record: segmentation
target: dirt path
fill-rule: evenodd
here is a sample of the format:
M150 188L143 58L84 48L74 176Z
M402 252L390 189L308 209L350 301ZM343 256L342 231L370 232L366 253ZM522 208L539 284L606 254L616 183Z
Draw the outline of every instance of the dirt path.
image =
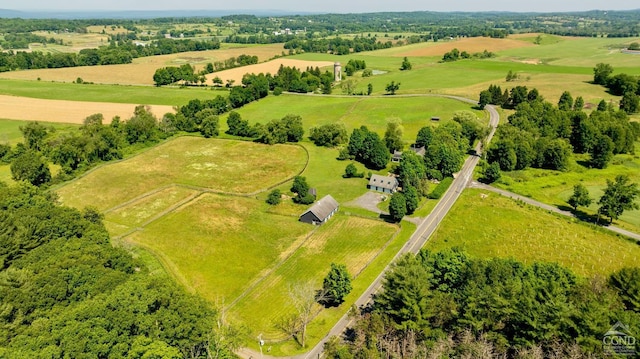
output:
M131 117L137 104L128 104L58 100L39 99L4 95L0 95L0 118L6 119L63 123L82 124L84 119L90 115L100 113L104 115L105 123L110 123L112 118L116 116L126 119ZM153 105L149 107L155 116L161 117L166 113L171 112L175 112L172 106Z

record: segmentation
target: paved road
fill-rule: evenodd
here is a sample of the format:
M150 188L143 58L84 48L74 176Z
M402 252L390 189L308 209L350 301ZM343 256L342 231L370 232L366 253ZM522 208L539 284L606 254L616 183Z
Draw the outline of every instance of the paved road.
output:
M475 155L471 155L466 160L461 170L455 178L452 184L429 215L420 223L414 233L383 271L371 284L363 294L354 303L359 307L366 305L371 301L374 294L381 288L384 275L392 266L398 258L407 253L417 253L421 249L438 227L442 220L449 211L462 192L471 181L474 169L480 158ZM319 343L307 353L291 357L295 359L305 359L320 358L323 352L324 345L332 336L341 336L351 323L351 319L345 314ZM490 132L485 143L488 144L492 138L499 122L499 114L493 106L487 105L486 109L490 115ZM245 359L254 358L261 358L272 359L272 357L243 348L236 354ZM440 95L425 95L429 96L436 96L449 98L477 105L476 101L456 96ZM480 154L482 144L478 144L475 151Z
M473 181L469 183L469 187L483 189L497 193L503 196L519 200L531 205L565 216L570 217L577 218L572 212L568 211L562 210L554 206L543 203L524 196L519 195L505 190L500 189L484 184ZM603 228L639 241L640 241L640 234L636 233L611 225L607 226L603 226Z

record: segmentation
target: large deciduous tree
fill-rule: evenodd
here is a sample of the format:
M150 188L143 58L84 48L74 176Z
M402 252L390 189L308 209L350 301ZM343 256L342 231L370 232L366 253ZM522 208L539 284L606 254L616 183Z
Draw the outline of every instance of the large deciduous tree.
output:
M599 199L598 203L600 206L598 210L598 215L603 215L610 218L610 222L619 218L625 210L630 210L639 209L640 207L636 201L640 191L637 183L630 183L629 177L625 175L617 175L614 181L607 180L607 186L602 197Z
M584 206L588 207L592 203L592 199L590 197L588 189L582 184L576 184L573 189L573 193L567 202L570 205L577 211L578 206Z
M387 127L384 136L384 141L386 146L388 150L392 153L396 151L401 151L403 148L403 142L402 138L403 134L403 128L400 121L391 121L387 123Z
M606 85L608 81L609 77L613 72L613 68L611 65L603 63L598 63L593 70L594 72L594 78L593 82L596 84L602 85Z
M389 205L389 212L392 220L399 223L406 214L406 200L405 195L399 192L395 192L391 197Z
M39 153L32 150L27 150L27 151L15 158L11 164L10 169L12 174L12 178L17 181L26 181L34 185L39 186L48 183L51 179L51 174L48 166Z
M325 298L324 301L331 305L338 305L344 302L344 298L351 292L352 288L351 281L351 277L347 269L346 265L342 264L331 263L331 269L323 281L323 293Z

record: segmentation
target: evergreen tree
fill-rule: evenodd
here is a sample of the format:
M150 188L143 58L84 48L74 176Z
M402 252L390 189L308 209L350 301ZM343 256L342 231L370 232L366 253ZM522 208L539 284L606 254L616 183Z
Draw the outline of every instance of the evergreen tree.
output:
M406 215L407 207L405 196L399 192L395 192L391 197L389 205L389 210L391 218L396 222L400 222L405 215Z

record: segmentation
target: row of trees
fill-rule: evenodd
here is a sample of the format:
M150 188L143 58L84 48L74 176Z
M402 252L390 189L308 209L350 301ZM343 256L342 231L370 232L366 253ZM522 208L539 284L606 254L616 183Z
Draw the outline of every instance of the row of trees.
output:
M498 126L497 132L498 138L492 144L487 153L489 163L498 162L502 171L521 170L530 166L558 170L568 170L571 153L589 153L591 157L590 165L597 168L605 168L615 154L626 153L633 153L635 140L640 136L640 126L630 121L625 111L616 111L604 101L599 104L598 108L589 115L582 111L585 102L579 97L574 101L570 93L566 92L562 94L557 107L544 100L535 89L528 92L526 86L517 86L511 90L507 102L515 105L516 112L509 116L509 123ZM489 90L481 92L481 103L498 96L504 99L506 92L502 96L500 87L492 85Z
M611 94L618 96L622 96L620 103L620 109L630 114L640 111L640 77L630 75L623 73L612 75L614 71L613 67L610 64L600 63L594 67L594 83L605 86Z
M23 183L8 187L0 182L0 309L0 356L11 358L25 357L78 358L83 356L133 358L169 358L216 357L231 357L242 341L243 330L226 325L215 310L201 298L188 294L166 277L151 274L142 262L133 258L126 250L112 245L107 231L101 221L101 215L97 210L89 208L82 211L58 205L56 195Z
M346 341L335 337L325 347L325 353L329 358L448 357L507 357L520 358L543 357L603 357L605 353L601 337L618 321L624 321L632 334L640 330L640 309L637 294L640 290L640 268L624 268L605 278L600 277L584 279L576 277L571 271L556 264L544 263L523 264L512 259L475 259L456 249L435 253L424 250L416 255L409 254L401 258L385 277L382 291L375 296L373 305L365 310L353 312L355 322ZM628 349L635 351L635 343L629 343Z
M11 51L5 52L0 52L0 71L6 71L32 69L52 68L120 64L131 63L134 58L191 51L200 51L218 49L221 44L216 40L195 40L185 39L181 40L161 39L145 45L134 43L130 41L121 42L90 49L84 49L76 53L45 53L38 51L29 52L21 51L15 52Z
M355 38L349 39L338 37L314 39L303 39L297 38L286 42L284 46L287 50L322 53L330 53L338 55L347 55L353 52L355 53L383 49L392 47L392 41L381 42L375 37L356 36Z
M486 50L479 52L471 54L466 51L459 51L456 47L454 49L448 52L443 55L442 62L454 62L460 60L473 58L480 59L492 58L496 56L495 53L490 52Z
M108 125L103 125L103 118L102 114L91 115L84 120L83 124L76 133L58 135L53 129L36 122L32 122L20 128L23 135L24 141L12 148L7 145L0 146L0 153L3 161L11 164L10 168L14 179L19 181L23 180L38 186L46 184L52 180L48 164L50 161L61 166L61 171L57 180L66 180L73 177L78 171L85 170L98 162L120 159L129 149L154 143L161 139L171 136L176 130L174 120L175 116L168 114L160 121L144 106L137 106L132 117L124 121L117 117Z
M601 215L609 218L610 224L614 219L618 219L626 210L640 209L640 205L635 201L640 195L640 190L637 183L630 183L629 177L625 175L617 175L614 181L607 180L607 185L603 194L597 202L599 206L597 213L599 218ZM588 189L583 184L578 184L574 186L573 193L567 201L576 211L579 206L589 207L592 202Z

